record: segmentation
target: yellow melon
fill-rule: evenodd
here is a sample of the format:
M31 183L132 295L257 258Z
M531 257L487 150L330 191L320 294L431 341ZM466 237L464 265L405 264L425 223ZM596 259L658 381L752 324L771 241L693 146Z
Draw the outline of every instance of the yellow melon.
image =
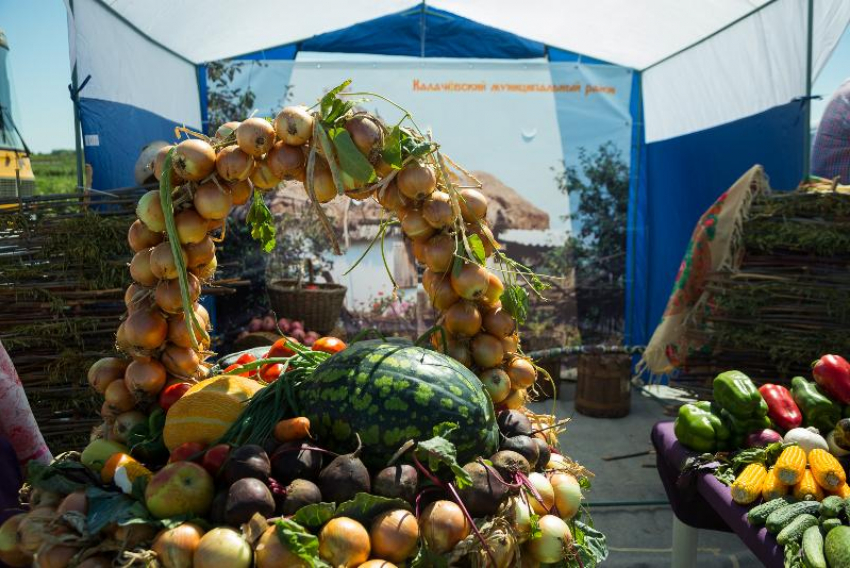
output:
M198 442L210 445L219 439L236 420L243 409L247 401L263 387L255 380L234 375L220 375L201 381L189 389L167 412L163 435L164 442L169 451L186 442Z

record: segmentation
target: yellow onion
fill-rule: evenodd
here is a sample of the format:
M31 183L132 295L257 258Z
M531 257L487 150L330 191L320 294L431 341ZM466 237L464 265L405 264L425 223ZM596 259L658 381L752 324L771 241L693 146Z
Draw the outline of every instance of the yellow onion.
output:
M104 556L93 556L86 559L76 566L76 568L112 568L112 560Z
M23 519L19 522L17 530L17 538L18 548L23 552L31 555L36 553L42 545L44 541L44 537L49 534L48 527L51 522L56 518L56 510L51 506L39 506L26 513Z
M305 106L290 106L282 109L275 119L274 124L274 129L277 137L285 143L294 146L301 146L307 143L312 136L313 124L314 119Z
M130 392L137 398L150 397L154 396L160 392L164 386L166 379L166 370L163 364L155 359L151 359L146 361L137 360L132 362L127 368L125 373L124 380L125 385Z
M184 523L174 528L162 531L156 536L151 549L157 554L157 558L164 568L192 568L193 557L198 547L204 532L199 526L189 523ZM227 564L223 564L218 568L224 568Z
M150 261L154 248L150 248L139 251L135 254L132 259L129 267L131 278L137 283L143 286L152 286L156 284L158 280L157 276L152 272Z
M186 245L184 249L187 258L186 267L193 268L210 263L215 257L215 243L208 235L199 243Z
M542 563L552 563L560 561L568 554L572 539L568 525L561 519L553 515L543 515L538 522L538 526L541 533L539 537L528 542L527 549L532 557Z
M242 181L247 179L254 167L254 158L235 145L222 148L216 157L216 170L219 176L226 181L231 182Z
M424 218L421 210L415 209L405 209L402 213L401 228L405 235L412 239L427 239L434 235L436 231Z
M188 139L179 143L174 150L172 161L173 168L180 177L188 181L200 181L212 174L215 168L216 155L209 143L199 139Z
M196 189L193 201L196 211L204 218L210 220L220 220L225 218L229 214L233 203L230 191L227 187L213 181L199 185Z
M432 290L429 296L433 306L437 310L442 312L447 310L459 301L460 299L451 284L450 278L446 277L436 282L432 285Z
M39 549L35 556L35 564L40 568L67 568L70 564L72 558L81 551L79 548L58 544L49 544L45 542Z
M161 148L160 149L155 156L153 162L153 169L156 180L161 181L166 157L168 153L175 145L169 145ZM177 173L173 166L173 159L172 161L171 180L173 188L183 181Z
M384 140L383 133L381 126L374 117L365 113L361 113L353 116L346 121L344 126L358 150L368 159L372 159L375 154L382 149Z
M535 513L542 515L548 514L551 510L555 502L555 497L554 490L550 482L543 474L537 472L533 472L528 475L528 479L531 484L536 490L540 497L540 500L528 490L526 497Z
M183 307L179 281L176 278L172 280L161 280L156 287L154 297L157 306L164 312L171 314L176 314L182 312ZM197 301L201 293L201 285L199 280L194 274L190 273L187 276L187 280L189 296L189 300L192 304Z
M57 508L57 515L62 515L68 512L76 512L86 514L88 510L88 504L85 490L77 490L67 495L61 502Z
M235 130L237 144L242 151L254 157L259 157L267 153L272 147L275 141L275 134L274 129L270 123L264 119L256 117L252 117L240 123Z
M446 310L444 320L444 326L447 331L453 335L463 337L471 337L477 334L481 328L481 316L474 304L464 301L457 301Z
M534 384L537 374L535 367L529 360L521 357L514 357L506 367L506 371L514 388L529 388Z
M128 232L128 242L132 250L136 252L150 248L162 242L164 237L163 233L150 231L142 221L137 219L131 226Z
M393 179L385 186L377 192L377 198L382 207L388 211L397 213L407 206L408 202L404 197L399 190L395 179Z
M114 538L121 543L125 543L128 548L134 548L144 543L147 543L153 540L157 533L156 529L151 525L139 523L133 524L116 527Z
M422 278L422 282L423 288L428 296L430 297L432 293L433 288L436 283L442 280L448 280L447 274L441 273L437 273L429 269L426 269L423 274Z
M167 338L169 342L180 347L192 347L191 339L182 313L169 318L168 323L168 329ZM208 321L203 317L198 309L199 305L196 305L194 309L199 323L206 329L209 325ZM195 330L194 334L197 342L201 344L203 337L199 331Z
M503 403L507 409L511 409L513 410L518 409L525 405L528 399L527 389L521 388L512 390L510 395L503 401Z
M438 554L443 554L451 550L471 532L471 528L462 510L455 502L440 500L429 505L422 513L419 520L421 533L429 549Z
M193 557L193 568L250 568L252 564L252 548L237 531L229 528L213 528L202 537Z
M454 217L449 195L441 191L435 191L423 202L422 209L424 219L433 227L439 230L453 223Z
M131 410L135 405L135 399L132 394L127 388L123 381L114 381L108 385L104 393L105 401L109 408L119 414Z
M502 294L504 290L504 286L500 278L495 273L488 273L488 284L487 289L483 295L479 300L482 304L489 306L494 306L499 305Z
M108 384L116 380L123 379L125 371L129 363L127 360L114 357L107 357L99 359L89 369L87 377L89 385L99 394L103 394Z
M429 239L426 243L424 253L426 266L436 272L445 272L451 269L453 263L456 246L454 238L446 234L437 234Z
M126 443L131 429L139 424L143 424L147 423L148 417L137 409L119 414L116 418L113 427L113 439L118 442L122 443Z
M19 513L8 518L0 526L0 561L14 568L30 566L32 559L32 555L22 550L18 545L18 539L17 534L19 525L26 517L26 513Z
M399 189L405 197L414 200L421 200L432 194L436 188L436 176L432 168L415 162L411 162L402 168L397 176L397 183Z
M459 202L463 220L470 223L485 219L487 210L487 199L479 190L468 188L460 191Z
M255 556L256 568L279 568L283 567L292 568L309 568L308 564L293 553L287 547L282 544L278 535L276 526L272 525L263 533L256 545L255 550Z
M515 333L511 335L502 339L503 349L506 355L516 354L518 350L519 344L519 336Z
M163 352L161 356L161 360L168 372L174 375L185 377L192 377L196 376L200 365L201 359L193 349L169 345Z
M514 332L515 326L515 321L509 313L501 307L498 307L493 309L485 311L482 316L482 323L485 330L489 333L501 339L510 335Z
M266 159L262 160L257 160L256 164L249 178L253 185L255 187L261 190L269 190L275 188L283 179L276 176L272 170L270 165Z
M178 276L178 268L169 242L164 242L153 248L150 257L150 267L151 271L157 279L176 279ZM181 248L184 264L187 259L186 253Z
M499 365L502 361L504 357L504 353L501 340L487 333L480 333L472 338L470 345L473 360L479 368L490 368Z
M551 475L549 479L554 491L555 499L555 505L558 513L562 519L568 520L574 517L579 509L582 497L581 487L577 479L571 474L564 472L558 472Z
M397 509L383 513L374 519L371 526L370 535L373 555L394 562L403 562L416 552L419 535L419 527L416 517L409 511L402 509Z
M280 179L284 179L295 175L305 167L305 157L302 148L288 145L282 142L277 142L266 158L268 166L275 177Z
M164 215L161 206L159 190L151 190L144 194L140 199L136 208L136 214L149 231L156 233L162 233L166 230Z
M511 383L507 374L502 369L492 368L484 371L478 374L484 388L490 396L494 404L500 403L508 397L511 391Z
M214 135L214 138L219 141L223 141L233 135L236 129L240 125L240 121L228 121L218 127Z
M520 543L524 542L530 537L532 528L531 517L534 512L524 495L520 494L509 498L507 511L512 517L512 524L515 530Z
M459 271L453 270L451 274L451 280L453 288L460 297L469 300L478 300L484 296L489 285L489 272L483 267L477 264L469 263L465 263Z
M314 165L313 182L313 189L316 195L316 199L321 203L326 203L332 201L337 195L337 189L329 166L323 158L317 157Z
M245 180L230 185L230 188L233 205L236 206L244 204L249 200L253 192L253 187L251 181Z
M329 521L321 530L319 536L319 554L322 559L328 562L333 566L355 567L366 561L369 557L371 547L369 534L359 522L346 517L337 517Z
M208 221L194 209L186 209L175 215L175 222L179 241L182 244L199 243L207 234L208 230Z
M150 310L138 310L134 312L123 322L125 339L129 344L138 348L150 350L158 348L165 340L167 333L167 324L164 317L160 314L158 310L152 309Z

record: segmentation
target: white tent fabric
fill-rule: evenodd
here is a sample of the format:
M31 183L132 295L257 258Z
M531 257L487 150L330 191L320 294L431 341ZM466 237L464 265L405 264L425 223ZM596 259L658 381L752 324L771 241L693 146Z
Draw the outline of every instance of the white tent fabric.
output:
M642 84L647 142L667 139L745 117L807 94L808 4L805 0L703 0L694 3L677 0L532 0L518 4L512 0L432 0L426 4L561 49L644 71ZM179 123L198 125L200 101L193 64L240 55L285 44L421 5L416 0L325 0L321 2L299 2L276 0L207 0L202 3L183 0L73 0L72 67L76 62L79 77L93 76L82 96L134 105ZM813 75L824 65L850 19L850 0L814 0L812 45Z

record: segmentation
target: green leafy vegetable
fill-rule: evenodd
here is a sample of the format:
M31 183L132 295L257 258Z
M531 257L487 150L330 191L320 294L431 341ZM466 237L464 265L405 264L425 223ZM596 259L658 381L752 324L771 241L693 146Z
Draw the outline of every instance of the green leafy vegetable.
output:
M275 246L275 236L276 232L271 213L260 192L255 190L250 210L247 215L246 220L251 226L251 237L261 242L264 252L271 252Z
M389 135L385 137L384 144L381 154L384 162L396 169L400 168L402 164L401 131L399 126L397 125L390 131Z
M316 528L320 527L333 517L337 509L334 503L321 502L305 506L299 509L292 518L292 520L303 526L310 528Z
M718 453L712 460L720 462L714 473L715 477L727 485L731 485L738 474L748 465L752 463L759 463L769 467L775 463L784 448L793 444L784 444L781 442L774 442L764 447L743 449L735 453L730 457L724 453Z
M523 324L527 317L529 303L527 291L517 284L506 286L500 298L503 309L515 319L518 324Z
M334 115L334 111L339 111L338 101L341 102L336 96L351 84L352 80L348 79L341 84L331 90L322 97L320 104L320 110L323 120L330 122L339 117Z
M155 522L143 504L139 501L120 492L107 491L96 487L87 487L86 492L88 507L86 522L87 530L92 534L96 534L109 524L114 523L120 525L142 522L151 523Z
M321 560L318 555L318 550L319 546L318 537L310 533L306 529L296 522L291 520L282 518L275 522L278 537L283 545L291 552L306 563L312 568L329 568L330 565Z
M363 154L362 154L354 143L348 131L344 128L339 127L330 130L328 134L333 143L342 170L357 182L364 183L368 183L377 179L376 174L372 166Z
M430 550L424 544L420 546L417 555L410 561L409 568L448 568L448 563L445 557Z
M435 472L442 466L448 467L455 474L455 483L458 488L462 488L473 485L471 477L458 463L455 444L445 438L457 430L457 425L450 423L441 423L434 427L434 437L428 440L418 442L415 452L418 459L427 463L430 470Z
M469 244L476 261L481 265L484 265L486 258L485 249L483 243L481 239L476 233L467 237Z
M401 499L384 497L361 492L356 494L354 499L341 503L333 514L333 518L346 517L356 520L365 526L369 526L373 519L382 513L390 510L401 509L410 510L410 505L405 501Z
M605 535L594 528L592 522L588 519L587 523L577 520L572 522L571 530L574 541L573 541L585 568L592 568L605 561L608 556L608 549Z
M92 474L82 463L71 461L61 461L48 465L42 464L33 460L27 464L27 482L34 487L47 491L67 494L84 487L93 481Z

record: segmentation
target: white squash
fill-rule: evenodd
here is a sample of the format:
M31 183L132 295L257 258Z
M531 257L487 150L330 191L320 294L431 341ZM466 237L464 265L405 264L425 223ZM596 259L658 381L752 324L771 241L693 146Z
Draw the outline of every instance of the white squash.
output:
M784 443L790 443L795 442L808 454L811 450L819 448L829 452L829 446L826 440L821 436L816 428L811 427L809 428L796 428L791 430L786 433L783 439Z

